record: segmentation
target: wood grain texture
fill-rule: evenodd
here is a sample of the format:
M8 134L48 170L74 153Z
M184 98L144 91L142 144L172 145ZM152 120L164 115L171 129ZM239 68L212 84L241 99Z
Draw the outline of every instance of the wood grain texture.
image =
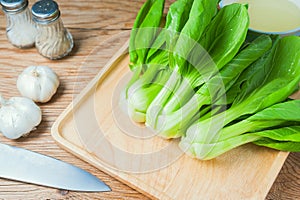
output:
M265 148L260 148L254 145L246 145L233 150L215 159L208 161L199 161L182 154L182 151L177 148L178 144L175 140L168 141L158 137L150 137L156 135L149 130L136 126L120 108L118 99L124 86L129 81L123 78L130 74L128 66L129 58L121 52L128 48L123 46L107 64L102 72L96 76L67 109L59 116L52 129L52 136L62 147L107 173L147 195L161 199L174 199L179 200L183 199L198 200L199 196L205 199L264 199L289 154Z
M0 199L79 199L148 199L148 198L131 188L74 156L57 146L50 134L50 130L53 123L61 112L67 107L74 97L98 72L101 67L105 64L106 60L99 60L99 65L86 71L81 68L87 55L100 43L116 34L131 28L136 14L143 1L141 0L129 0L125 1L111 0L58 0L64 23L73 35L75 42L75 47L71 55L61 60L55 61L51 61L39 55L34 48L23 50L18 49L10 45L5 36L5 20L2 11L0 15L0 93L7 98L19 95L16 85L17 75L26 67L32 65L46 65L54 69L60 77L61 85L55 97L48 104L40 104L43 112L43 120L38 129L31 134L26 138L15 141L8 140L0 135L0 142L18 146L54 157L70 163L82 168L90 172L103 180L112 188L113 192L107 193L86 193L70 192L49 188L0 179ZM300 185L300 153L291 153L281 171L268 195L267 199L300 199L300 195L299 191ZM111 55L103 55L103 58L109 58ZM36 2L31 0L30 5ZM166 1L168 5L172 1ZM80 76L77 75L80 70Z

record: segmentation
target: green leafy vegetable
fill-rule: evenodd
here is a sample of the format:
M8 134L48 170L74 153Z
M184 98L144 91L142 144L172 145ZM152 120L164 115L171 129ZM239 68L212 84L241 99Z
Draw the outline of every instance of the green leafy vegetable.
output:
M243 120L226 127L221 130L218 135L218 140L225 140L232 137L248 132L252 132L262 130L262 129L274 127L286 124L290 124L291 122L295 122L300 125L300 100L292 100L286 102L275 104Z
M174 45L174 47L171 47L171 56L174 60L174 66L170 67L181 66L185 66L186 61L190 52L196 44L196 42L200 39L204 32L206 28L209 24L217 12L217 6L218 0L194 0L191 10L189 14L189 19L185 24L180 34L178 39Z
M263 144L263 141L271 141L277 145L275 149L279 149L279 144L284 145L285 149L281 148L281 150L287 150L287 145L292 143L295 145L290 146L290 151L294 151L296 143L300 144L300 100L293 100L276 104L261 111L243 120L221 129L213 140L207 143L206 138L199 138L205 135L199 135L195 144L191 137L190 137L182 141L180 145L191 153L192 151L198 158L205 159L211 159L232 149L243 144L251 142L259 144ZM268 143L269 147L271 147L271 143Z
M158 27L160 26L162 18L164 6L164 0L147 0L141 9L135 21L134 26L132 30L132 34L130 38L130 47L129 45L131 67L135 64L140 65L144 63L148 50L148 49L152 44L158 33Z
M196 92L192 98L188 99L189 101L183 105L179 104L183 102L176 102L176 98L170 99L168 103L164 107L164 113L158 116L155 122L156 124L152 128L159 130L159 134L165 137L175 137L182 136L188 126L194 117L199 111L203 106L214 103L214 101L224 97L226 90L228 90L233 83L232 83L239 75L242 71L271 48L271 39L267 36L261 36L248 46L239 53L237 54L235 58L230 61L220 72L220 74L214 76ZM182 95L181 91L176 91L174 97ZM177 110L173 111L175 107ZM200 117L198 114L198 120ZM150 121L148 119L147 123ZM180 109L176 108L180 107Z
M149 105L155 97L170 76L170 74L167 66L169 62L168 57L168 50L164 49L166 44L170 44L173 40L175 41L177 32L181 30L188 18L188 14L190 10L193 1L187 0L179 0L172 4L168 12L166 25L165 29L161 31L148 52L145 72L143 74L141 69L136 73L134 74L132 79L129 83L127 87L126 96L128 98L128 102L129 114L132 119L137 122L145 122L145 114L147 109Z
M187 21L189 17L189 13L193 3L193 0L178 0L172 4L169 9L166 19L166 24L164 29L162 30L149 51L147 57L147 63L158 63L159 61L159 59L158 59L154 61L158 61L158 62L153 62L153 58L157 58L161 57L156 55L158 54L162 54L168 58L169 51L171 44L172 44L176 42L179 32L180 32Z
M258 80L244 83L243 87L239 95L238 94L231 107L226 111L194 124L187 131L186 135L182 140L185 147L189 140L191 143L191 148L194 148L195 144L206 144L215 143L218 139L222 128L242 116L249 114L253 114L263 109L285 100L288 96L292 94L300 81L300 52L297 50L300 46L300 39L294 36L290 36L281 39L273 48L272 52L267 57L263 58L266 59L265 65L262 65L260 69L254 65L249 67L255 67L255 74L259 73L263 73L263 75L257 76ZM261 121L257 123L266 128L268 124L273 126L282 123L271 120L263 125ZM229 139L233 136L238 135L239 130L234 133L223 134L222 138ZM246 131L251 131L253 127L246 121L240 123L247 123ZM244 125L239 125L235 124L235 129L239 129L245 131ZM266 113L271 112L268 110L252 118L253 121L257 116L258 119ZM205 154L209 155L209 151L205 151L205 153L201 153L201 157L205 159ZM293 112L291 118L297 119ZM273 115L278 118L281 114ZM203 152L201 149L196 152Z
M266 138L283 142L292 142L299 143L300 146L300 126L287 126L287 127L280 128L276 129L262 131L260 132L254 133L254 135L260 136ZM299 125L300 125L300 123L298 123Z
M288 142L282 141L284 142L280 141L274 140L268 138L264 138L254 142L254 144L261 146L263 146L279 150L283 151L296 152L300 152L300 142L294 142L286 141ZM284 131L282 130L278 130L279 132Z
M232 4L217 10L218 0L177 0L169 7L165 25L163 16L164 0L147 0L137 15L130 38L129 50L130 58L130 65L133 75L126 87L123 94L127 101L129 117L136 122L143 122L162 137L169 138L182 137L179 145L183 151L194 157L205 160L214 158L238 146L251 142L257 145L285 151L300 151L300 100L289 100L288 97L298 88L300 80L300 37L290 36L285 37L261 35L251 42L245 40L248 32L249 19L247 6L239 4Z

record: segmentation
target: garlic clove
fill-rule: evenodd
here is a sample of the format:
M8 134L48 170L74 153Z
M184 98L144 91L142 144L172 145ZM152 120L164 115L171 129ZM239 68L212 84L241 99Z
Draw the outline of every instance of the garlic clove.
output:
M0 132L6 137L12 139L17 139L27 134L33 130L39 125L42 119L42 113L40 108L30 99L23 97L13 97L8 100L4 100L0 94Z
M31 66L27 68L19 75L17 82L17 85L18 89L22 96L28 97L36 102L40 102L44 103L49 101L56 92L58 87L59 87L59 79L56 73L50 68L46 66Z

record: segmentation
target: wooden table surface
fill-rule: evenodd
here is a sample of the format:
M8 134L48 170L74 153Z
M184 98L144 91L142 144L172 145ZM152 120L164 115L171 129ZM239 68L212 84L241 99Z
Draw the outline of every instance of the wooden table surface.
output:
M133 23L136 14L144 1L142 0L75 0L58 0L64 23L74 37L75 47L71 55L61 60L55 61L51 61L39 55L35 48L23 50L13 47L7 40L5 34L5 18L2 11L0 19L0 92L4 97L8 98L19 95L16 85L17 76L25 67L33 65L46 65L54 69L60 77L61 84L57 93L51 101L45 104L40 104L43 114L43 120L37 130L33 132L26 138L14 141L6 139L1 134L0 142L28 149L57 158L75 165L84 169L100 178L112 188L112 192L104 193L85 193L65 191L7 180L0 179L0 199L113 199L148 199L146 196L118 181L114 178L93 167L89 164L60 148L52 138L50 130L52 125L58 116L67 106L71 102L73 98L99 71L107 60L99 60L95 67L91 67L87 70L80 70L86 58L97 45L109 38L121 32L129 31ZM285 163L270 191L266 199L300 199L300 153L291 153ZM30 0L30 6L36 1ZM173 1L167 0L167 6ZM111 55L104 55L108 59Z

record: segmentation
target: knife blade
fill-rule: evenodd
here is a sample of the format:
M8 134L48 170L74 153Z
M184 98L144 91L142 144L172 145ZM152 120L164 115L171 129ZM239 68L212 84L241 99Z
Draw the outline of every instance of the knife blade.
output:
M70 164L48 156L31 151L21 148L12 146L5 144L0 143L0 177L2 178L14 180L29 183L56 188L73 191L98 192L111 191L110 187L93 175L82 169Z

